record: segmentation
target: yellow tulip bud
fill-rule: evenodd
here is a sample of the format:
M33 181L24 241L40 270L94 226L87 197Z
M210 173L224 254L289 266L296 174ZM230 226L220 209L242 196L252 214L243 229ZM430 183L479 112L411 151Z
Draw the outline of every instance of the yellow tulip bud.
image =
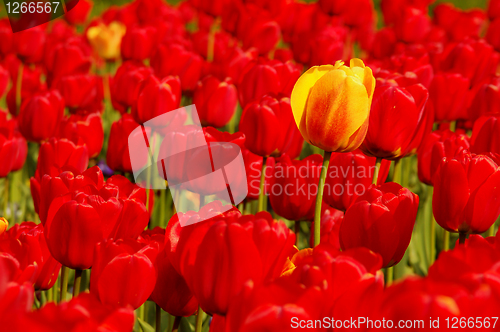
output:
M98 54L102 58L106 60L115 59L120 57L120 50L122 37L124 36L126 31L126 27L122 23L116 22L112 22L107 26L101 23L101 24L91 27L87 30L87 37L92 47Z
M295 121L302 135L307 142L329 152L348 152L357 149L364 140L368 128L370 109L376 81L370 68L365 66L360 59L352 59L348 68L342 61L338 61L333 65L314 66L307 71L297 80L291 95L291 104Z
M4 233L8 227L8 221L3 217L1 217L0 220L0 235Z

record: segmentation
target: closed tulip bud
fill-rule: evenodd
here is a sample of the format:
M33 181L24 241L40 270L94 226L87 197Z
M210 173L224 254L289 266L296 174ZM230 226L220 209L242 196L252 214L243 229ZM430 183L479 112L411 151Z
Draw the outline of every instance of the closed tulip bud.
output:
M476 93L468 110L468 116L471 121L476 121L479 117L488 113L500 113L500 77L496 77L491 79L488 83L481 85Z
M200 120L202 125L207 126L211 126L219 128L225 126L231 119L237 107L237 91L230 78L222 81L213 76L208 76L199 82L193 96L193 102L196 106Z
M142 82L148 77L153 74L153 70L149 67L144 66L131 61L125 61L118 69L111 83L110 89L112 102L115 109L124 114L129 108L133 106L137 99L141 89Z
M355 202L357 198L365 193L372 183L374 173L375 169L376 159L372 157L368 157L357 150L357 151L346 153L334 153L332 155L326 177L324 197L324 201L334 208L345 211ZM379 185L384 183L389 173L391 162L387 160L382 160L381 166L377 182Z
M137 60L141 61L150 58L156 45L156 29L150 25L146 27L133 27L130 29L128 29L122 40L121 47L121 54L124 60Z
M312 66L321 65L327 63L332 63L336 61L336 59L342 58L344 50L344 45L347 33L347 29L343 27L338 27L328 26L319 32L311 32L312 36L312 39L309 47L305 48L306 54L303 55L307 57L307 63ZM293 46L298 47L304 47L304 42L297 38Z
M21 91L20 95L21 105L27 99L38 93L46 90L46 86L41 81L41 76L42 72L41 67L36 67L32 69L28 67L24 67L23 72L21 86ZM16 89L18 81L17 80L19 75L16 72L13 76L12 70L19 71L19 63L16 63L13 67L8 70L11 71L12 82L10 90L8 91L6 100L9 111L13 116L17 116L19 113L18 101L16 96L17 94Z
M113 123L111 127L106 158L107 164L113 171L132 172L130 154L128 146L128 137L139 125L130 114L124 113L121 119Z
M13 39L14 45L14 50L17 55L23 62L28 63L35 63L39 62L43 59L44 49L46 38L46 34L42 26L37 26L30 29L25 30L17 32L16 38Z
M346 0L337 1L329 0L319 0L318 3L320 9L325 13L329 15L340 15L347 4Z
M460 41L469 37L474 38L478 38L480 34L486 19L485 11L478 10L463 11L454 7L452 4L447 4L443 3L434 8L434 21L447 32L451 40Z
M430 99L433 103L435 114L435 120L439 122L446 121L454 121L467 118L467 109L468 95L470 83L469 79L459 74L447 73L440 73L435 76L429 89Z
M161 44L151 59L151 66L154 70L156 76L163 78L167 76L178 76L180 80L181 86L183 91L191 91L195 89L200 78L203 60L200 56L186 49L182 46L178 44Z
M476 120L473 128L471 140L471 152L478 154L482 154L490 152L500 154L500 113L495 115L487 116L488 115L483 116Z
M418 196L396 183L391 182L378 186L371 186L364 195L358 198L354 204L346 211L340 230L340 244L343 250L359 247L365 247L381 255L383 259L383 267L389 267L395 265L401 260L409 244L416 218L419 200Z
M486 231L496 220L500 214L500 207L498 203L500 195L500 170L498 165L487 156L475 155L465 150L453 158L443 158L440 165L433 178L434 189L433 200L433 207L434 217L440 226L451 232L470 233L481 233Z
M104 96L102 79L97 76L83 74L81 75L72 75L63 77L54 81L53 85L61 94L65 102L65 106L73 113L87 114L93 112L101 112L103 109L103 102Z
M92 64L92 50L84 38L78 37L71 37L52 46L48 46L47 49L44 62L50 74L50 80L60 78L69 75L88 74Z
M72 115L62 119L59 129L59 138L65 138L77 144L80 139L87 147L89 155L89 158L94 158L98 156L102 148L104 137L102 122L100 115L96 113L91 113L87 115Z
M275 48L281 37L280 27L277 22L271 19L263 18L260 13L255 16L251 15L246 15L241 22L238 32L238 36L242 40L244 50L252 47L256 48L261 55L267 54Z
M303 141L298 130L294 123L289 98L283 98L279 100L269 96L265 96L258 102L254 102L246 106L241 117L239 128L245 135L246 139L245 144L248 149L254 153L261 156L278 156L286 154L293 158L297 157L302 149Z
M274 170L269 191L270 197L270 202L273 209L278 215L290 220L304 220L311 221L314 217L314 211L317 192L317 184L319 180L320 169L323 161L322 155L312 155L302 160L292 160L285 154L274 167Z
M53 287L57 279L61 265L50 255L43 232L43 225L30 222L24 222L15 225L11 228L3 236L0 236L0 248L3 252L7 252L16 258L19 262L21 271L25 269L30 265L37 266L34 278L34 285L36 290L47 290Z
M468 150L470 147L470 139L465 133L453 132L447 129L445 130L440 130L429 133L424 139L417 155L418 157L418 174L420 181L429 185L432 185L432 180L438 168L441 161L444 157L448 158L452 158L456 156L464 150Z
M140 90L136 104L132 108L132 115L137 122L141 124L158 116L178 108L181 100L181 83L178 77L174 77L170 76L166 77L160 81L159 79L154 76L149 76L143 83L141 90Z
M7 230L8 226L9 222L8 224L7 218L6 220L4 217L1 217L0 220L0 235L1 235Z
M431 26L431 21L426 11L411 7L404 7L401 15L396 19L394 28L397 37L400 41L408 43L415 43L420 42L425 39L426 35L429 33Z
M420 143L422 136L421 131L429 132L432 128L433 121L432 110L426 106L428 100L429 94L426 88L419 84L406 87L393 86L389 84L382 85L380 84L376 87L370 114L370 118L368 130L365 140L361 146L361 150L368 155L380 158L389 159L399 159L411 153L413 143L417 135Z
M36 94L22 103L18 119L19 129L23 136L29 141L40 142L49 138L55 135L64 113L64 101L57 90Z
M89 27L86 34L88 40L92 47L101 58L107 60L113 60L120 57L120 48L122 39L126 32L126 27L121 23L115 21L107 25L101 23L95 26Z
M86 0L79 0L76 5L65 13L64 17L69 24L74 25L84 24L87 20L91 11L93 6L93 2Z
M125 307L129 305L136 309L142 305L148 298L154 289L157 277L157 272L154 265L158 251L158 243L145 244L132 240L107 240L96 245L90 283L90 292L98 297L102 303L121 307ZM117 283L117 275L119 278Z
M328 152L348 152L357 149L364 140L368 127L371 102L376 83L370 68L365 66L361 60L352 59L350 68L343 65L343 62L339 61L333 66L329 65L313 67L303 74L296 83L291 96L291 104L296 124L305 140L310 143Z

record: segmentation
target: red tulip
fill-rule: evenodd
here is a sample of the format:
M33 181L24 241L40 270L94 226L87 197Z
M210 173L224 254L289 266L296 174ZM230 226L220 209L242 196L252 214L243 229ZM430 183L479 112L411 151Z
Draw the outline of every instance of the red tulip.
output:
M153 262L155 262L158 251L158 243L145 244L132 240L106 240L96 245L92 267L90 292L96 296L102 303L121 307L125 307L129 305L136 309L142 305L148 298L151 294L155 286L157 275Z
M471 140L471 152L479 154L483 154L489 152L496 153L500 153L500 114L488 116L487 115L479 117L474 124Z
M226 212L227 217L216 217L211 220L182 228L173 256L172 263L180 273L184 276L189 287L199 302L204 311L224 315L227 311L229 304L240 292L246 283L251 281L256 285L260 284L265 280L271 280L279 276L287 258L292 251L295 240L294 234L281 222L275 222L268 213L260 213L255 216L251 215L240 217L238 212ZM231 280L222 288L218 286L225 280ZM176 231L173 224L169 234Z
M52 201L42 205L50 207L45 224L45 235L49 249L54 257L65 266L76 269L86 269L92 267L92 258L95 245L108 238L119 239L136 238L148 223L149 216L144 203L131 196L122 198L119 187L112 183L103 185L100 181L94 181L90 183L85 173L80 177L74 177L70 174L63 173L61 179L45 176L42 186L42 192L47 190ZM102 174L98 168L98 178L102 179ZM87 173L92 174L90 169Z
M2 97L8 85L10 77L9 78L9 73L4 67L0 65L0 97Z
M220 0L217 0L208 2L201 0L195 0L193 1L192 2L192 6L198 10L202 12L206 13L215 17L220 16L222 12L224 5L224 1Z
M249 104L245 108L242 114L239 127L240 131L244 133L246 137L245 146L254 153L261 156L278 156L286 154L293 158L297 157L302 149L303 139L294 121L289 98L284 98L278 100L269 96L264 96L260 101Z
M91 11L93 6L93 2L86 0L78 0L77 4L65 13L64 18L72 25L84 24L87 20Z
M90 159L98 156L102 148L104 137L102 122L100 115L96 113L91 113L87 115L72 115L62 119L59 129L59 137L68 139L76 144L81 139L87 147Z
M500 19L498 18L491 22L490 24L486 35L486 39L498 52L500 49L500 35L499 31L500 25Z
M0 165L0 177L6 177L10 172L18 170L23 167L27 154L27 145L26 141L17 130L17 122L15 119L7 120L7 114L4 112L0 112L0 159L4 161Z
M2 273L0 276L0 322L5 329L9 319L23 314L32 309L34 292L31 280L34 270L35 272L34 265L24 271L21 271L19 262L9 254L5 253L0 253L0 269Z
M500 1L496 0L490 0L488 6L487 13L490 20L494 20L496 18L500 17Z
M480 86L468 110L468 115L470 120L474 121L478 119L479 117L488 113L500 113L500 77L494 77L486 83Z
M410 153L413 141L420 134L421 141L421 130L426 131L431 131L433 121L431 110L426 105L429 95L427 90L420 84L404 87L387 85L377 85L372 104L370 115L370 120L367 134L360 148L367 155L388 159L398 159Z
M104 97L102 81L100 77L83 74L81 75L77 75L65 76L54 81L53 85L61 94L65 102L66 107L68 107L71 113L81 113L86 114L97 111L101 112L103 109L103 101Z
M245 165L245 170L247 177L247 200L253 200L258 199L260 192L260 180L262 172L262 167L263 157L256 155L251 152L246 148L242 148L242 153ZM266 166L264 178L264 193L268 196L270 188L272 175L275 163L275 159L272 157L268 157L266 162Z
M321 233L320 244L328 244L332 246L335 250L340 250L339 234L340 228L342 222L344 217L344 213L340 211L333 208L327 207L322 211L321 222ZM315 233L311 232L309 241L311 249L314 248L314 234ZM314 229L314 222L311 223L311 229Z
M40 93L34 95L22 103L18 119L19 127L20 131L25 138L30 141L39 142L47 139L55 135L56 131L64 113L64 102L58 91L51 91L50 92Z
M228 78L222 82L213 76L208 76L199 82L193 96L193 102L196 106L200 120L202 125L206 126L223 127L230 121L237 107L237 94L236 87L232 84L231 79Z
M137 60L141 61L150 58L156 45L156 29L150 25L145 27L133 27L127 30L126 34L123 36L121 44L121 53L122 57L126 60Z
M324 196L324 201L334 208L345 211L355 202L357 198L365 193L372 183L376 160L372 157L368 157L358 151L346 153L333 153L330 162L326 177ZM384 183L389 173L391 162L387 160L382 160L382 162L377 183L379 185Z
M171 249L170 245L165 246L165 230L157 227L151 231L144 231L141 237L145 241L156 241L159 245L159 252L154 265L158 273L157 281L149 299L157 304L164 310L174 316L190 316L196 311L198 304L188 287L184 279L173 267L170 261Z
M37 26L30 29L19 31L13 39L14 49L17 55L23 62L28 63L36 63L41 61L43 57L46 38L46 34L44 30L41 26Z
M266 60L261 58L257 61L251 62L247 64L241 73L238 85L239 95L239 100L242 108L245 108L248 103L255 101L259 101L264 95L281 95L289 97L295 83L300 75L300 70L290 62L283 63L277 60Z
M92 51L86 40L82 37L73 37L69 38L65 38L45 51L45 64L50 74L50 79L59 78L70 75L88 74L92 63L91 58Z
M408 7L403 8L395 22L394 28L397 37L400 41L408 43L415 43L423 41L430 30L431 22L426 9L424 10L408 6Z
M469 137L463 133L454 133L447 129L445 130L440 130L429 133L424 139L418 153L418 174L420 181L432 186L434 175L438 168L441 161L444 157L451 158L455 157L464 150L468 150L470 146Z
M200 56L187 50L182 46L178 44L171 44L169 45L163 44L158 46L157 50L151 59L151 67L155 70L155 75L161 78L164 78L170 75L179 77L181 85L183 91L190 91L195 89L196 85L199 80L202 66L203 60Z
M131 61L125 61L118 69L111 83L111 97L114 108L121 113L127 112L128 108L132 107L138 98L142 82L153 73L152 68L144 66Z
M20 98L21 104L18 105L16 86L17 88L18 81L19 63L15 63L15 64L12 68L8 69L11 73L12 81L11 87L7 94L7 104L9 111L13 116L17 116L19 113L19 108L22 104L25 100L31 97L38 92L42 92L46 90L46 86L41 83L42 67L35 67L32 69L28 67L24 67L22 77ZM16 71L13 76L12 70Z
M69 301L58 304L52 302L48 303L38 310L33 311L26 315L11 317L6 326L8 330L13 332L32 331L49 332L90 331L126 332L133 329L135 319L134 312L131 307L123 308L118 308L108 305L104 305L93 295L86 293L82 293Z
M133 117L129 114L123 114L122 118L111 125L109 140L106 158L107 165L114 171L132 172L128 142L129 135L140 125L134 121Z
M446 4L442 3L434 8L434 21L447 32L451 40L458 41L464 40L468 37L474 38L478 38L480 34L486 19L485 11L479 10L462 11L456 8L451 4Z
M329 15L341 15L344 9L348 2L345 0L338 1L328 0L319 0L318 3L319 8L324 12Z
M466 149L453 158L443 158L433 178L434 189L433 200L433 208L434 216L439 225L451 232L476 233L481 233L487 230L496 220L500 214L500 204L497 203L500 196L500 168L488 156L470 154Z
M161 81L154 76L150 76L144 80L135 105L133 105L131 114L138 123L143 123L165 113L179 108L181 97L181 83L177 77L168 76L161 80Z
M314 217L314 211L317 192L317 184L319 180L320 171L323 160L321 156L316 154L308 157L302 160L291 160L285 154L274 167L269 193L270 202L273 209L278 215L290 220L304 220L311 221Z
M382 255L384 267L396 265L402 258L410 242L411 236L417 213L419 197L396 183L391 182L378 186L373 186L351 206L346 212L340 230L340 243L343 250L359 247L364 247Z
M0 54L5 55L13 52L13 39L14 35L8 19L9 18L5 18L0 20L0 38L2 42L0 46Z
M36 265L36 269L34 287L38 290L47 290L53 287L57 279L61 265L51 255L48 249L43 232L43 225L30 222L22 222L24 223L14 225L7 232L0 236L0 250L12 255L19 261L21 271L25 269L30 265Z
M458 74L442 73L436 75L433 80L429 89L430 96L430 100L433 103L435 112L435 120L439 122L444 121L453 121L467 118L467 104L469 87L470 83L468 79Z

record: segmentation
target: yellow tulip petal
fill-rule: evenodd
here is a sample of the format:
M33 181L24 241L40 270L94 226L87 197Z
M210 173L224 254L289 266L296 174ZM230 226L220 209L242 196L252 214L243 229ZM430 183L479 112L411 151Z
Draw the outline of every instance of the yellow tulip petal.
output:
M306 115L305 121L301 122L301 132L306 131L311 143L327 151L334 151L346 148L349 144L351 137L365 122L369 115L370 105L367 90L360 80L355 76L347 76L345 70L333 70L319 79L313 87L307 102L305 115Z
M299 127L305 108L306 103L309 93L311 89L317 81L319 79L324 75L333 69L333 65L325 65L323 66L316 66L312 67L303 74L296 82L292 92L290 101L295 121L298 127Z

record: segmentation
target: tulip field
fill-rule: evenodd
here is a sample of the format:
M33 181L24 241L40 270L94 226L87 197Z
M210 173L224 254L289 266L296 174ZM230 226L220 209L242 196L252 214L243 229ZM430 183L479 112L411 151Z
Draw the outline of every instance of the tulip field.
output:
M232 332L428 330L500 330L500 63L500 0L450 2L430 0L144 0L122 1L60 0L1 0L0 11L0 332Z

